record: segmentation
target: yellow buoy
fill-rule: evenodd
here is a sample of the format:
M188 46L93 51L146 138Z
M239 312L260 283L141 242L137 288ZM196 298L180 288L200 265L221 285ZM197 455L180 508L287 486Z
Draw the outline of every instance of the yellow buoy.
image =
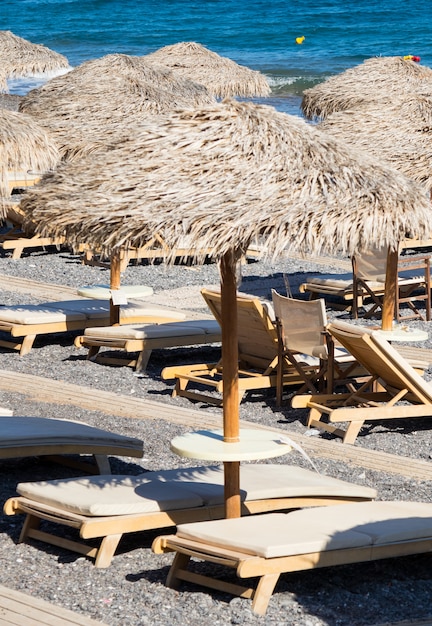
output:
M295 39L296 44L302 44L305 39L305 36L300 36Z

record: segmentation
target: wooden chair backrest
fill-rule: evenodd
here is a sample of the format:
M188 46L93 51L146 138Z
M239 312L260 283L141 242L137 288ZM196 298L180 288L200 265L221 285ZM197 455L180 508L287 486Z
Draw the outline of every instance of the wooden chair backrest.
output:
M278 349L277 331L274 322L268 309L258 298L238 293L237 298L238 326L238 344L240 359L255 364L261 361L263 366L277 357ZM216 319L222 327L221 310L221 293L202 288L201 292L206 302Z
M369 373L378 377L382 385L394 394L394 390L400 390L407 389L415 401L424 404L432 404L432 388L397 351L393 348L387 340L372 330L342 322L335 321L327 325L327 329L335 339L343 345Z

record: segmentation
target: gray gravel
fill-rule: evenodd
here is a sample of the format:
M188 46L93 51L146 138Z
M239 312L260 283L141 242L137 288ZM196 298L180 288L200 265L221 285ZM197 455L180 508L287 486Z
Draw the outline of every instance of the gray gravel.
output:
M382 624L388 622L432 618L432 577L429 556L420 556L285 575L281 579L264 618L252 615L249 601L184 585L179 593L163 586L172 556L154 556L150 549L152 539L161 531L125 537L110 568L98 571L89 560L59 549L34 542L30 545L17 544L22 519L3 515L0 519L0 545L2 561L0 584L26 592L115 626L167 625L236 624L286 624L302 626L335 625L345 626ZM204 362L218 356L219 348L213 347L154 351L146 374L139 377L129 368L104 366L85 361L86 350L73 347L73 334L38 338L30 354L22 358L17 353L0 348L0 368L54 379L186 407L195 406L183 398L171 399L172 386L161 380L160 373L164 365L178 362ZM76 418L97 426L140 437L145 441L145 457L139 461L112 457L112 472L136 474L143 471L194 463L177 458L169 449L168 441L188 428L159 420L149 421L124 418L53 403L36 403L18 389L16 393L0 393L0 405L12 408L16 414ZM65 251L51 253L43 251L30 253L17 261L0 255L0 274L74 287L107 282L109 273L105 269L82 265L79 258ZM431 456L432 418L416 422L385 422L363 430L355 445L428 460ZM380 499L395 499L432 501L429 481L419 482L393 474L375 472L353 465L319 458L315 460L322 472L348 480L377 487ZM242 291L269 298L271 287L284 291L283 274L287 272L294 294L308 273L339 271L337 263L324 268L311 262L283 259L276 263L252 262L242 268ZM182 288L218 284L218 272L214 264L197 267L129 265L123 276L123 283L150 284L157 294ZM305 414L301 411L293 411L287 404L280 411L275 408L274 392L250 395L241 405L241 418L304 433ZM35 458L4 461L0 463L2 479L1 497L3 501L14 493L16 482L76 475L73 471ZM1 293L0 305L40 302L40 297L11 292ZM299 454L275 462L293 462L306 466L306 462ZM206 312L205 305L191 298L191 310ZM220 413L220 408L203 407L203 426L206 412ZM415 326L429 328L424 322L411 322ZM329 316L344 315L329 308Z

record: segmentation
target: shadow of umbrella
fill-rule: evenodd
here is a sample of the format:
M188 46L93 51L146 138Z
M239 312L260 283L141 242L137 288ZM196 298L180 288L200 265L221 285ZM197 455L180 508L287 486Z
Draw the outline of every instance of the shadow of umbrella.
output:
M71 69L69 63L66 57L40 44L34 44L22 38L15 35L10 31L0 31L0 92L8 92L7 80L11 78L27 77L32 75Z
M31 191L21 202L29 218L37 221L40 233L51 235L65 231L69 240L78 244L84 236L111 252L127 244L141 246L155 231L161 232L170 250L175 250L184 235L191 236L196 243L197 259L202 260L206 249L212 248L220 263L222 314L223 422L224 442L235 444L240 441L240 420L239 416L236 275L237 263L251 241L260 236L262 256L275 258L288 248L314 254L339 251L352 254L373 244L394 247L408 227L414 235L421 237L432 229L432 215L428 199L420 187L394 170L333 140L298 118L280 113L270 107L229 101L219 104L193 111L178 111L136 131L135 137L102 156L69 164L43 181L39 188ZM227 461L225 466L225 505L227 518L240 516L239 461ZM133 177L129 171L133 154Z

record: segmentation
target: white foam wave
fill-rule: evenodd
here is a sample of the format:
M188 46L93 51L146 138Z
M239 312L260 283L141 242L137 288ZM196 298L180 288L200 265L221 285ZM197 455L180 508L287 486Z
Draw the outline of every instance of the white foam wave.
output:
M63 68L42 73L36 73L30 76L8 79L7 83L9 92L11 94L24 95L31 90L41 86L51 79L57 76L63 75L71 71L74 67L70 66L67 68Z

